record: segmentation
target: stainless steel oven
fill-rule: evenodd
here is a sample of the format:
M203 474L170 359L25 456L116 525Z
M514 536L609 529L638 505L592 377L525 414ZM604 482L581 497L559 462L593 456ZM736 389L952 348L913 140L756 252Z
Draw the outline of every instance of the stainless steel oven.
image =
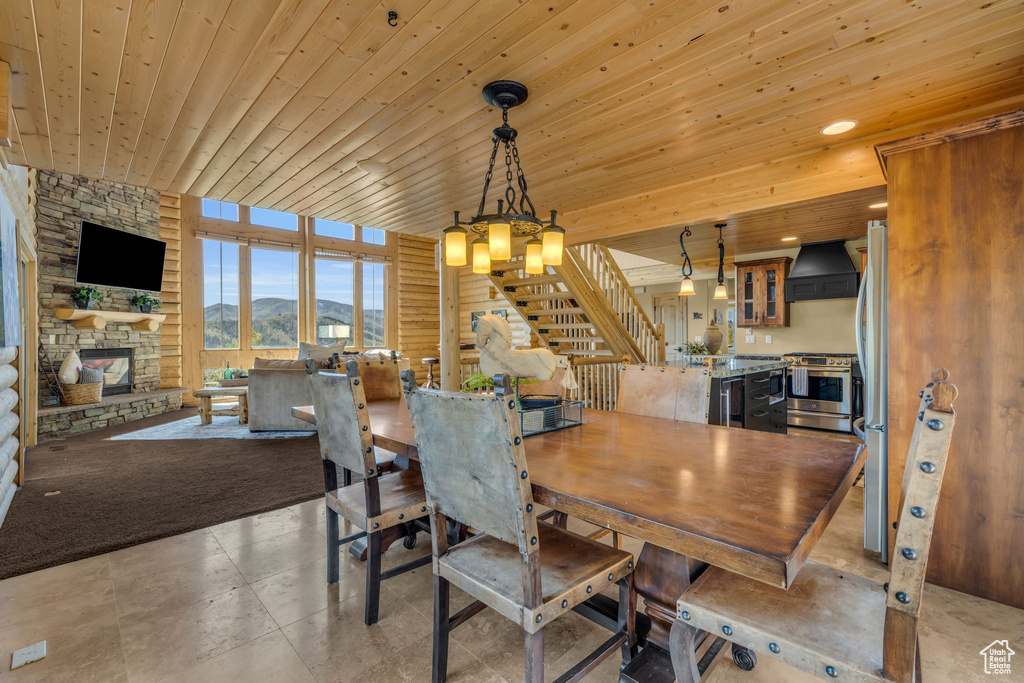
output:
M854 409L855 377L859 368L854 358L848 355L812 354L798 354L784 357L793 364L786 370L786 392L789 425L850 432L852 427ZM806 379L799 376L806 372Z

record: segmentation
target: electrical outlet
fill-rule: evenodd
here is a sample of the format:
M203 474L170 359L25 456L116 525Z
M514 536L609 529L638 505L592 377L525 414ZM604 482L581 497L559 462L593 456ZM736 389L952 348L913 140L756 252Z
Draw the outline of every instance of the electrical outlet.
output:
M11 668L13 670L30 663L45 658L46 654L46 641L44 640L35 644L16 650L12 653Z
M773 335L766 335L765 338L765 343L767 344L771 344L773 339Z
M750 334L746 335L746 343L749 344L754 344L755 342L755 336Z
M695 335L694 341L698 343L702 342L702 336L698 335L696 337Z
M746 328L745 333L747 335L751 335L752 333L752 328L748 328L750 327Z

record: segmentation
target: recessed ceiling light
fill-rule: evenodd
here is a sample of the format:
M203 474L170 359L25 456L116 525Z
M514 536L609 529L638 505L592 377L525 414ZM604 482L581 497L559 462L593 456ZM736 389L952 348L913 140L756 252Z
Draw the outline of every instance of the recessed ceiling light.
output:
M887 206L887 202L879 202L881 203L876 203L868 206L871 209L877 209L886 208Z
M794 241L798 239L798 237L785 237L780 240L784 242Z
M859 124L856 120L843 120L828 125L821 129L820 133L824 135L835 135L843 133L853 129Z
M362 160L357 162L357 167L361 170L368 173L378 175L387 173L391 171L390 165L386 163L367 159L368 160Z

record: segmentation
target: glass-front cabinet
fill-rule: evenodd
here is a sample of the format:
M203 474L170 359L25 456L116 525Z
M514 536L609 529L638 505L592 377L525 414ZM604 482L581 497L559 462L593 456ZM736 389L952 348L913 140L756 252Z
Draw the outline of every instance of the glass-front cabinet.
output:
M741 300L739 301L737 326L742 327L775 327L788 326L789 305L784 301L785 279L792 259L787 257L736 263L736 280L740 285Z

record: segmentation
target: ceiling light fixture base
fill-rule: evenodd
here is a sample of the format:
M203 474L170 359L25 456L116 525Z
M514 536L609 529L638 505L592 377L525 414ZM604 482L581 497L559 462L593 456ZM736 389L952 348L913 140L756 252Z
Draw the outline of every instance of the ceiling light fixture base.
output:
M528 89L522 84L516 81L508 80L498 80L487 84L483 89L484 100L489 104L496 107L506 109L515 107L525 102L528 96Z

